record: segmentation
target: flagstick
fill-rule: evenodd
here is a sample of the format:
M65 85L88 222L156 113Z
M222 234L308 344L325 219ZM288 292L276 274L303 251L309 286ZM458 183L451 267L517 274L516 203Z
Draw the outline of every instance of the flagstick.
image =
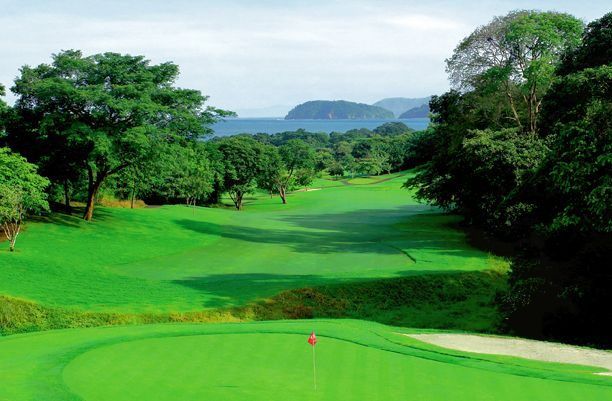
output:
M316 379L316 365L315 350L315 346L312 346L313 356L313 374L314 386L315 392L317 388Z

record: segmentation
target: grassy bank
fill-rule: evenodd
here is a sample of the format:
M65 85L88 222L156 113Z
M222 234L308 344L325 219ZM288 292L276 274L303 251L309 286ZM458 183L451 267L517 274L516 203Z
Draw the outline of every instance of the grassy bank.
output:
M288 290L268 299L250 303L245 306L204 310L197 312L147 313L121 313L87 312L62 308L53 308L14 298L0 296L0 333L7 334L66 328L177 322L228 322L262 320L329 318L349 318L369 320L391 325L409 327L446 329L495 333L499 328L499 316L494 303L494 296L505 287L505 273L498 271L480 272L450 273L426 275Z

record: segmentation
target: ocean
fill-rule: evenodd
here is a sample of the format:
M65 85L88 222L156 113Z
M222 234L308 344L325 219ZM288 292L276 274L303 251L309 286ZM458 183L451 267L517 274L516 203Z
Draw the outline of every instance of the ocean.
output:
M233 118L221 121L213 125L216 136L225 136L243 133L266 133L270 134L288 131L295 131L301 128L310 132L345 132L352 129L364 128L373 129L387 122L401 122L416 130L423 130L429 125L429 118L420 118L385 120L286 120L280 118Z

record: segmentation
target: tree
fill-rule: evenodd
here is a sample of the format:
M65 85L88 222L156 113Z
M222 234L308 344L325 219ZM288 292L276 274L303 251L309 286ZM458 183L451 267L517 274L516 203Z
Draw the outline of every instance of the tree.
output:
M353 146L348 142L343 140L334 144L333 152L335 160L342 166L342 170L350 172L352 177L356 166L355 159L352 154Z
M223 191L228 193L234 204L237 210L242 210L244 196L254 190L254 185L256 178L261 174L263 146L251 137L229 137L221 140L216 143L216 147L222 156L223 170L222 185Z
M478 28L458 45L453 54L447 61L447 68L452 83L457 89L470 90L478 87L487 86L505 93L514 120L517 126L536 133L538 116L543 96L553 82L554 70L566 48L574 47L579 43L583 25L581 21L571 15L554 12L524 11L514 11L503 17L496 17L488 24ZM519 102L526 111L526 116L522 117Z
M172 63L153 65L143 57L108 53L85 57L78 51L70 50L54 55L52 65L42 64L34 68L24 66L12 89L19 97L15 106L20 121L35 121L33 126L14 130L15 137L25 132L51 152L60 155L78 155L76 163L87 177L88 192L84 220L91 220L98 191L107 178L127 168L150 158L153 144L162 141L184 144L211 133L210 124L219 118L230 113L204 105L207 98L198 91L173 87L179 73L178 67Z
M315 152L307 143L300 139L293 139L288 141L283 145L279 147L277 152L271 149L267 150L262 161L263 173L260 177L260 187L272 191L278 192L283 204L287 204L287 192L301 186L307 186L311 182L315 172Z
M49 183L47 179L38 175L36 166L27 162L25 158L13 153L7 148L0 148L0 221L5 235L9 241L9 250L14 252L15 244L25 218L28 213L36 213L48 209L45 190Z
M5 112L6 114L8 108L5 102L1 99L0 100L0 139L2 139L4 135L5 121L5 117L6 119ZM4 86L0 83L0 97L4 96L5 94L5 90Z
M551 338L562 341L584 343L609 348L612 344L608 330L600 323L612 319L610 310L612 278L609 267L612 250L612 158L612 123L610 119L612 110L612 12L589 24L583 35L582 43L564 56L553 85L543 101L540 128L547 137L549 151L544 159L507 201L510 205L524 208L525 242L521 255L513 260L509 278L510 287L502 305L506 320L517 334Z
M195 206L198 202L212 192L213 188L213 172L211 168L205 151L199 145L194 148L188 147L183 150L184 157L179 160L178 166L179 176L173 177L176 182L175 186L176 190L176 196L184 199L187 205Z
M340 178L344 176L344 170L342 164L336 161L335 161L329 166L328 170L329 174L337 178Z
M410 133L415 131L401 122L389 122L381 125L373 130L374 133L383 136L393 136L405 134Z

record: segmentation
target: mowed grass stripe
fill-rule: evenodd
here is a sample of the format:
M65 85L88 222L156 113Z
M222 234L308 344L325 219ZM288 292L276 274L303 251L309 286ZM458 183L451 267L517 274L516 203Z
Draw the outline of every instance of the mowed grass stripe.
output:
M101 208L94 223L84 223L75 216L53 215L50 220L30 223L20 239L18 253L0 252L0 293L34 301L45 305L79 310L127 313L187 311L241 305L259 298L266 298L286 289L435 272L485 270L499 262L485 253L469 246L463 233L452 227L458 219L417 203L410 192L401 188L407 174L397 174L387 177L378 177L367 185L347 185L291 194L288 205L282 205L277 197L261 194L252 197L242 213L223 208L190 208L175 206L136 210Z

